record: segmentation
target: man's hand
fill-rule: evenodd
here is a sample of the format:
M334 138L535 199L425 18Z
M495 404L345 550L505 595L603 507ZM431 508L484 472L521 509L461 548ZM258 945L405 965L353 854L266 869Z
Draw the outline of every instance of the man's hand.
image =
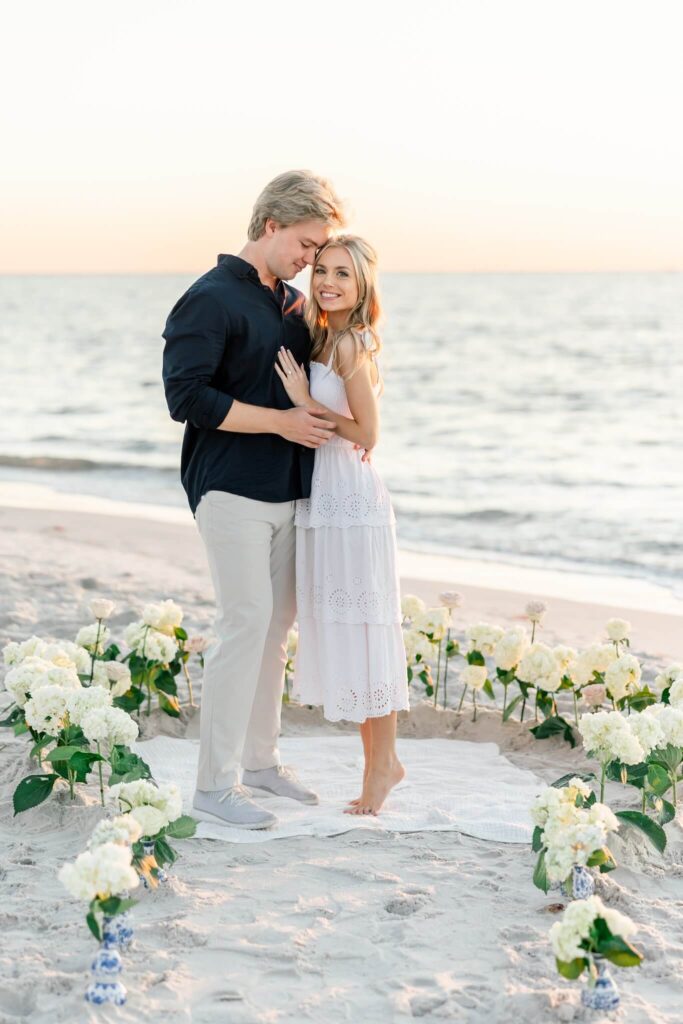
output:
M317 448L326 443L333 434L336 428L334 422L324 419L324 414L310 409L296 407L288 410L282 411L279 415L279 426L278 433L287 440L311 448Z

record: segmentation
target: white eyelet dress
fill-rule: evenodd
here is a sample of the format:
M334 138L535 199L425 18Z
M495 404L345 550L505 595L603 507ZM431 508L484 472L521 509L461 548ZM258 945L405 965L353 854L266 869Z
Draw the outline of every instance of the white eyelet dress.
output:
M360 461L362 453L336 435L316 451L310 499L298 500L295 514L297 598L299 635L292 694L303 703L323 706L325 719L359 722L409 708L405 650L402 637L399 581L396 562L395 517L388 492L372 464ZM341 415L351 416L343 381L328 365L312 362L310 369L310 390L312 398Z

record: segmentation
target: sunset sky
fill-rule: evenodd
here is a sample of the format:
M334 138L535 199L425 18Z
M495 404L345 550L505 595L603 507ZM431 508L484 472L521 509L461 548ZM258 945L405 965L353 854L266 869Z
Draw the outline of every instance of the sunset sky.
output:
M352 226L376 244L384 271L529 270L683 270L683 148L680 130L683 83L680 4L670 2L507 0L421 0L406 8L390 2L299 3L156 0L121 0L114 5L82 0L42 1L5 13L0 50L0 83L3 90L0 236L0 272L203 271L219 252L240 249L254 198L271 176L291 167L308 167L331 177L352 210Z

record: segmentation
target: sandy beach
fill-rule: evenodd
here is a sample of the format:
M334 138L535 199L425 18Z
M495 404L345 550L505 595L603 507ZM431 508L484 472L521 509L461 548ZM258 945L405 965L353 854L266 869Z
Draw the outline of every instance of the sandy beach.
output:
M423 1018L507 1024L602 1019L579 1009L579 985L558 978L547 937L558 893L543 894L531 884L535 857L527 846L482 841L460 833L355 831L332 837L300 837L236 846L207 839L185 840L167 888L142 899L135 911L137 946L124 960L130 1002L120 1010L92 1011L81 1001L94 944L85 927L83 908L67 897L55 875L59 865L79 852L100 812L94 792L70 807L59 797L13 819L10 793L29 769L26 740L5 730L0 740L3 863L1 923L7 940L0 958L0 1024L88 1021L251 1022L350 1021L366 1024ZM188 515L171 509L165 520L137 507L71 499L29 500L6 487L0 514L0 644L35 634L68 638L89 618L87 607L94 595L116 600L113 632L135 618L144 601L171 597L181 603L191 632L210 632L214 604L202 547ZM458 622L485 620L504 626L522 621L524 602L532 597L548 601L543 639L581 646L598 638L605 619L615 614L633 623L633 648L648 673L681 656L682 603L666 591L636 581L591 579L578 580L503 566L476 567L456 560L401 552L402 589L434 602L445 587L463 592ZM599 894L639 922L636 943L646 956L641 969L617 972L624 1005L612 1018L631 1024L679 1022L683 972L683 839L679 822L670 824L668 848L661 858L634 833L620 835L611 844L620 867L597 881ZM500 714L484 708L477 718L418 704L400 719L400 735L423 741L438 737L496 743L510 762L549 782L568 771L595 768L581 752L556 739L537 741L517 722L500 723ZM319 712L294 705L283 708L283 736L337 735L353 728L325 723ZM178 722L152 714L144 734L197 735L197 716L185 709ZM606 794L612 806L633 806L614 783Z

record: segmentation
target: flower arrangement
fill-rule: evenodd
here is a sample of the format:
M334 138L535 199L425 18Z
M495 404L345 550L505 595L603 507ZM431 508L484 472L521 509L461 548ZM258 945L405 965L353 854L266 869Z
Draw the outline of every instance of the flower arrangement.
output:
M632 920L615 909L607 907L597 895L587 899L574 901L567 906L561 919L553 924L549 934L559 973L567 979L577 979L584 970L588 971L593 982L597 979L596 958L601 957L620 967L638 966L642 961L642 955L627 940L636 932L636 926Z

